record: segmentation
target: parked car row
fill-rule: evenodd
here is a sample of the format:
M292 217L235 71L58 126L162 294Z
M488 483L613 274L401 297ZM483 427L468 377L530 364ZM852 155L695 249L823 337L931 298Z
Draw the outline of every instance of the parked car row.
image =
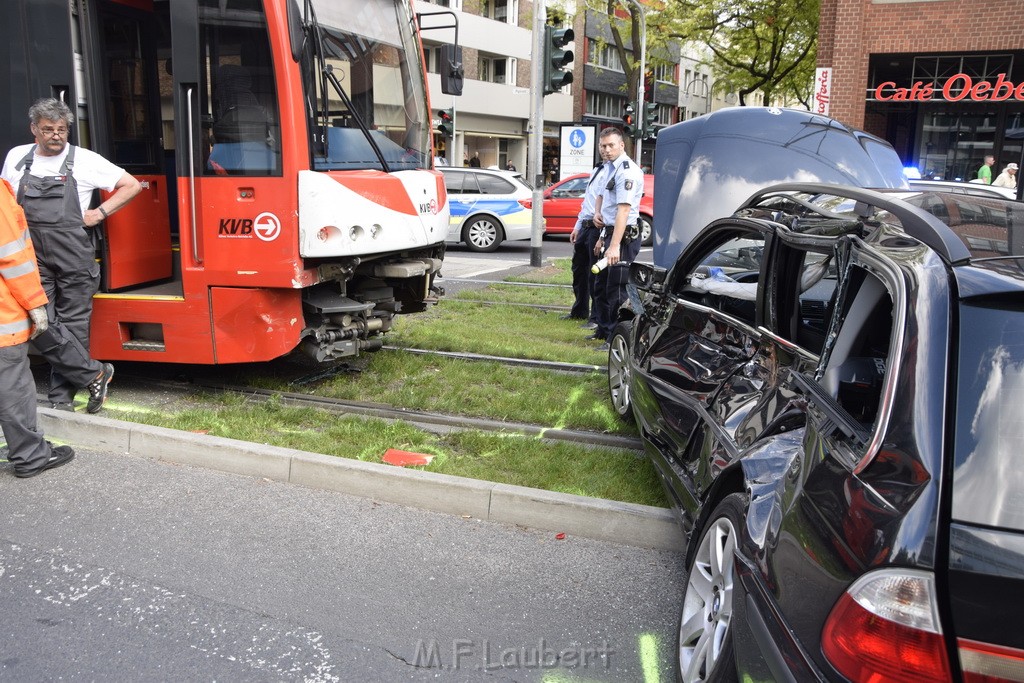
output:
M493 169L439 167L445 178L451 213L448 241L463 243L472 251L493 252L506 240L527 240L531 238L532 220L532 189L520 173ZM546 234L568 234L574 226L581 207L588 175L579 173L552 185L544 191L543 214ZM644 245L651 245L654 210L654 176L649 174L645 176L645 189L640 208L640 226Z
M1015 200L934 186L906 188L898 159L885 142L813 114L762 110L706 117L691 127L659 134L658 155L668 166L658 185L672 218L656 224L656 254L663 264L632 263L628 299L610 343L608 378L612 404L622 418L635 420L648 456L655 466L685 532L686 584L678 624L678 680L1024 681L1024 630L1017 625L1024 605L1024 472L1017 460L1024 429L1018 410L1024 399L1024 212ZM757 188L734 204L735 191L758 178L730 172L749 162L754 152L762 172L799 177ZM713 216L703 227L686 222L695 213L691 199ZM865 179L883 189L862 189Z

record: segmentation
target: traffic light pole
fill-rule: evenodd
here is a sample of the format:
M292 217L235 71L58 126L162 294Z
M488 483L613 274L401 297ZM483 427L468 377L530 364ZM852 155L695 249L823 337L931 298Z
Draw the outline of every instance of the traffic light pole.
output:
M640 17L640 29L641 49L637 90L638 108L638 114L643 120L644 116L645 88L646 60L646 18L644 6L637 0L627 0L638 9ZM642 166L641 158L642 148L642 136L636 140L634 149L635 161L638 165ZM644 121L638 121L644 129L646 125Z
M531 63L531 133L529 137L528 176L532 179L533 191L531 236L531 267L540 267L543 263L542 249L543 235L543 193L544 179L543 175L544 89L544 69L546 34L546 9L544 3L534 3L534 14L533 33L535 41Z

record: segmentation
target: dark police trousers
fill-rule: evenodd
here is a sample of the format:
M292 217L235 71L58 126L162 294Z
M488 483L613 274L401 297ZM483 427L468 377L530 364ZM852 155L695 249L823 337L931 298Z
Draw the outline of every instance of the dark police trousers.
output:
M103 369L102 364L90 358L88 350L93 296L98 290L99 274L91 232L85 227L73 173L75 147L71 146L59 176L38 178L29 174L35 148L18 164L26 166L17 195L25 213L34 247L43 288L49 300L46 308L51 329L34 339L34 346L52 366L48 398L54 403L71 403L77 390L92 381Z
M592 276L591 269L596 259L593 252L600 230L594 226L591 220L585 220L574 244L571 267L574 302L569 315L573 318L588 319L592 322L596 322L596 313L591 308L592 286Z
M629 274L629 264L633 262L639 253L641 242L640 238L634 238L628 242L620 245L620 261L616 265L607 267L595 276L595 286L594 303L598 314L597 319L598 327L595 333L599 338L610 339L617 321L618 311L627 298L626 288Z

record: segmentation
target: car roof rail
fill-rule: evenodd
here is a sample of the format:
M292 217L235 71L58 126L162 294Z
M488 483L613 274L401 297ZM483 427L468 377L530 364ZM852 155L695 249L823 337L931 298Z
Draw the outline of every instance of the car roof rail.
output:
M923 243L938 253L942 259L951 264L970 261L970 251L961 239L945 223L926 211L877 191L850 186L822 183L782 183L763 188L749 197L739 208L749 208L773 196L800 193L816 195L830 195L850 199L865 206L856 206L856 213L863 217L870 214L867 207L884 210L898 218L905 233ZM835 218L836 214L807 202L803 202L796 198L790 197L795 202L818 213L824 217Z

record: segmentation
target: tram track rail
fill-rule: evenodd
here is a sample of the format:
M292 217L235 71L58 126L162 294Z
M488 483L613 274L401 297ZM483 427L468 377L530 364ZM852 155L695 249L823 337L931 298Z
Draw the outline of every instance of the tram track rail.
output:
M497 433L512 433L557 441L575 443L585 446L613 448L634 451L642 451L642 442L635 437L582 430L565 429L531 424L425 411L369 402L315 396L307 394L236 385L206 380L194 380L187 384L178 381L154 380L134 375L131 379L157 389L194 393L198 390L215 394L238 394L251 400L263 402L274 400L290 407L317 408L336 415L353 415L403 421L432 430L472 430Z

